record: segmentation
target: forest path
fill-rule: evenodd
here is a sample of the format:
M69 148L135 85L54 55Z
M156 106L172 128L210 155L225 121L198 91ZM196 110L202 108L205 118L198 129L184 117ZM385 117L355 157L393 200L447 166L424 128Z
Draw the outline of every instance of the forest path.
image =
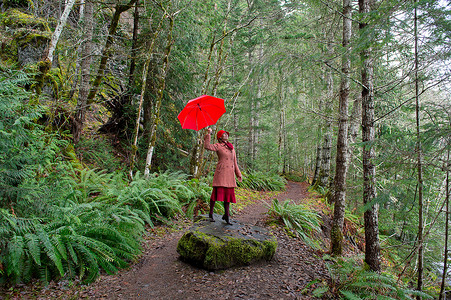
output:
M114 276L101 276L96 282L79 292L78 298L101 299L240 299L310 299L314 288L329 280L328 273L320 254L316 252L297 239L288 237L283 229L271 227L269 228L278 239L278 248L272 262L263 262L249 266L233 268L227 270L212 272L196 268L179 260L176 250L177 243L183 234L183 230L170 233L150 241L146 244L144 253L138 263ZM235 214L232 218L244 223L268 227L265 222L267 207L263 199L247 206L241 211ZM308 184L289 182L286 191L275 196L281 201L291 199L299 203L308 196ZM308 286L313 281L318 283Z

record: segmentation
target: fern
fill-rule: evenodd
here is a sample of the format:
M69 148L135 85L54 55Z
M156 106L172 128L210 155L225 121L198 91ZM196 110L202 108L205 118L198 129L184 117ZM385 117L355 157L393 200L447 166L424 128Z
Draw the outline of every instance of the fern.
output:
M320 232L321 228L321 220L318 214L314 211L303 205L292 204L290 200L286 200L281 204L278 199L274 199L271 205L268 212L272 217L281 221L290 229L293 229L300 237L304 241L309 245L315 248L319 247L317 242L311 238L312 234Z
M365 270L359 266L357 262L352 259L335 259L328 256L323 257L334 262L326 264L340 294L346 299L414 299L413 296L419 296L425 299L432 299L434 298L425 293L408 289L398 283L393 277L388 274L380 274Z
M286 179L278 175L274 174L267 174L260 172L252 172L247 174L243 172L243 181L237 183L239 187L255 190L262 191L279 191L284 189L286 184Z

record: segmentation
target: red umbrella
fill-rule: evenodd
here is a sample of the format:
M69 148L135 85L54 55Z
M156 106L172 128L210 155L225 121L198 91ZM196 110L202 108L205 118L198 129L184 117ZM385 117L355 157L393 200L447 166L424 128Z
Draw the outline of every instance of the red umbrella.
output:
M197 131L210 125L215 124L220 117L226 112L224 104L224 100L222 99L207 95L203 95L199 97L191 100L190 100L179 114L178 117L183 129L192 129Z

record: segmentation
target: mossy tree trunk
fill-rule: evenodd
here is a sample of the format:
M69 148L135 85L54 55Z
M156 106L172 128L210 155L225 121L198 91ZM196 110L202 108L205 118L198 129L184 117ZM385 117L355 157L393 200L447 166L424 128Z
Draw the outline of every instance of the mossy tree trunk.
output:
M203 163L203 155L204 151L203 144L203 137L206 133L204 129L196 133L194 146L191 152L190 165L190 171L191 175L195 178L199 178L201 174L200 170ZM207 60L207 65L204 77L201 94L206 94L208 89L209 84L211 79L209 79L209 75L212 59L213 52L216 44L215 41L216 36L213 35Z
M150 65L152 58L153 51L156 40L158 36L162 31L162 27L164 19L166 18L166 14L163 14L158 26L155 31L152 38L151 42L148 48L147 58L144 64L142 76L141 90L137 113L136 114L136 119L134 132L133 139L129 169L129 173L130 179L133 178L133 171L135 163L137 150L138 148L137 146L139 133L140 123L140 119L142 112L144 97L146 91L147 83L147 79Z
M157 93L157 97L153 111L152 115L150 131L149 138L149 143L147 151L146 162L144 172L145 175L148 176L150 172L152 161L152 159L156 143L157 135L157 129L160 122L160 118L161 104L163 100L165 85L166 76L169 68L169 56L172 48L173 42L173 36L172 36L174 25L174 16L168 15L169 22L169 26L166 46L163 58L162 72L161 75L160 82Z
M110 49L114 42L113 38L118 26L120 17L122 13L128 10L133 7L138 0L130 0L128 4L122 5L120 4L116 5L113 16L111 22L109 26L108 34L102 53L99 66L96 73L97 75L93 82L87 98L88 104L90 104L93 102L100 85L103 79L106 66L108 60L111 54Z
M376 177L375 166L373 162L375 158L375 150L373 145L375 138L375 134L374 119L375 109L373 77L373 66L372 47L369 45L361 51L362 64L361 75L363 88L362 89L362 142L364 143L363 152L363 190L363 202L365 206L374 202L376 195ZM376 203L366 209L364 213L365 241L365 261L372 270L377 272L381 272L380 259L379 228L378 223L378 204ZM359 0L359 12L365 15L370 14L374 4L373 0ZM368 24L364 21L359 24L359 29L363 39L365 37Z
M342 56L342 69L340 89L339 109L338 132L337 146L336 167L336 172L334 180L334 186L335 190L333 196L334 209L333 224L331 235L331 255L342 255L343 240L342 242L346 194L346 182L348 166L347 155L348 142L347 138L348 122L348 101L350 86L349 78L350 68L349 46L350 42L352 25L351 22L351 6L352 2L349 0L343 0L343 37L342 44L344 52Z
M72 132L74 143L78 143L80 139L83 127L85 116L88 96L90 85L90 69L92 58L91 54L92 50L93 24L93 2L90 0L86 0L84 6L85 6L83 19L84 23L83 30L85 34L85 38L82 46L80 70L81 72L81 80L78 99L75 111L75 114L72 126Z
M447 159L445 165L446 172L445 189L445 200L446 204L445 215L445 240L444 251L443 270L441 284L440 289L439 300L445 299L445 289L446 279L448 271L448 256L449 248L448 250L449 228L449 214L450 216L449 197L450 188L449 185L449 173L451 165L450 162L450 151L448 148L447 155ZM450 142L448 137L448 144Z
M128 79L128 84L122 91L122 93L116 97L109 98L104 104L108 109L110 111L111 115L107 122L100 127L99 132L111 133L120 138L128 138L129 129L133 121L131 117L133 115L132 106L132 98L134 94L135 77L136 69L136 62L138 54L138 41L139 19L140 16L139 11L139 5L140 1L139 0L135 3L135 7L133 17L133 24L132 39L130 63Z

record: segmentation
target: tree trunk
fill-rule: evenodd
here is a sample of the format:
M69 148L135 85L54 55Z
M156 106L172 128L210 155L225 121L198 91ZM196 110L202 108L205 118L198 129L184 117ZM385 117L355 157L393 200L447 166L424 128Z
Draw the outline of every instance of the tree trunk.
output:
M133 31L132 42L131 57L129 75L128 88L130 92L132 86L133 86L135 75L136 62L137 52L138 28L139 30L139 0L135 2L134 19Z
M315 166L314 175L312 181L312 185L316 184L319 178L320 169L321 159L321 151L322 149L320 141L317 142L316 151L316 155ZM321 133L321 126L318 126L318 132ZM321 137L321 134L318 135Z
M376 178L375 167L373 163L375 156L375 150L372 145L375 139L374 116L374 109L373 64L372 51L371 47L365 47L361 53L361 57L363 64L361 72L362 82L362 140L364 144L363 151L363 202L365 206L374 202L376 195L376 187L375 182ZM380 259L380 251L378 221L378 204L374 204L367 208L364 214L365 242L365 261L372 270L377 272L381 272ZM372 0L359 0L359 12L366 15L370 13L372 8ZM362 39L368 24L360 22L359 27Z
M162 29L163 22L166 16L167 15L163 15L156 30L155 31L151 43L150 43L146 61L143 68L142 78L141 91L139 103L136 118L135 127L131 152L130 164L129 169L129 173L130 179L133 178L133 170L135 162L137 150L138 149L137 145L140 125L140 121L146 88L147 84L147 80L150 63L151 62L153 49L157 38Z
M110 49L113 44L113 37L117 29L119 23L120 15L124 12L131 8L139 0L130 0L128 4L124 5L117 5L110 24L109 29L108 35L103 49L99 66L96 74L97 74L96 78L95 78L90 91L89 92L87 101L89 105L94 99L104 76L105 71L107 62L110 56Z
M145 176L148 176L150 172L153 154L155 148L157 135L157 128L160 121L161 102L162 103L165 86L165 82L167 74L169 67L169 56L172 48L173 42L172 33L174 25L174 20L173 16L168 16L169 20L169 30L167 39L167 43L164 55L163 60L162 72L160 80L160 84L158 88L158 92L151 123L151 129L149 137L149 143L146 160L146 163L144 172Z
M78 99L72 126L72 132L74 143L78 143L80 139L83 127L87 105L87 98L90 86L90 69L92 58L91 54L92 50L93 24L93 4L90 0L86 0L84 6L84 26L85 40L82 46L81 55L81 62L80 66L81 74L81 80Z
M128 139L127 135L129 127L132 122L130 119L131 107L135 77L137 50L137 44L139 24L139 0L135 4L131 51L130 66L129 70L128 83L125 89L125 92L121 93L119 96L109 100L104 104L108 109L111 114L111 116L106 123L101 126L99 132L111 133L119 137L124 137Z
M350 143L355 143L357 139L361 122L362 112L362 102L361 93L354 101L350 119L349 129L349 133L348 138Z
M259 139L259 128L260 110L262 94L262 78L259 76L257 79L256 89L257 87L256 96L257 96L255 100L253 100L253 111L251 112L252 116L252 122L251 126L252 130L252 146L251 150L252 156L251 155L252 161L257 161L257 155ZM262 61L264 52L263 45L264 44L260 44L258 59L259 62Z
M447 162L445 166L446 170L446 180L445 189L446 187L445 196L446 207L445 212L445 237L444 254L444 258L443 262L444 262L442 278L439 297L439 300L445 299L445 286L448 269L448 253L449 225L449 217L450 213L449 200L449 181L450 159L450 152L448 149L447 158Z
M423 189L422 166L422 155L420 131L420 122L419 99L419 88L418 69L419 65L418 58L418 37L417 14L417 9L415 5L414 12L414 34L415 65L415 95L416 117L416 134L417 140L416 145L417 161L418 183L418 207L419 211L418 220L418 267L417 288L418 292L422 290L423 282L423 231ZM417 298L419 300L422 298L418 295Z
M74 0L68 0L70 1L66 1L66 3L64 11L60 18L53 34L52 35L48 52L45 60L47 60L51 63L53 63L54 52L56 48L60 36L66 24L69 15L72 9L72 8L76 1Z
M326 118L324 124L324 136L322 154L320 173L320 185L323 187L329 187L330 170L331 160L332 138L332 126L330 118ZM329 68L326 75L327 89L327 94L325 102L326 114L328 116L332 114L332 104L334 92L334 88L333 75L332 70ZM328 52L328 57L333 57L333 51L332 47L329 42L327 46Z
M350 67L349 46L351 35L352 26L351 21L351 0L343 0L343 39L342 44L344 52L342 55L342 69L340 89L339 111L337 147L336 170L334 181L334 186L335 190L333 195L334 211L333 222L331 230L331 255L342 255L343 247L343 229L345 208L346 192L346 181L348 165L347 159L348 145L347 133L348 129L348 101L350 86L348 76L350 72Z
M217 89L224 70L228 55L224 53L224 37L226 36L227 32L228 17L226 17L223 29L223 36L217 41L215 34L210 45L210 51L208 57L208 62L204 78L202 90L202 94L207 94L210 83L213 80L212 92L213 96L216 96ZM208 159L204 158L203 138L206 132L204 129L196 134L195 144L193 148L190 163L190 171L194 178L199 178L202 174L206 164L213 155L212 153L208 153ZM220 45L217 49L217 60L214 78L208 78L212 60L212 55L216 45L220 41ZM228 1L228 11L231 11L232 4L230 0ZM215 127L218 128L219 120ZM233 40L234 35L233 33L231 40Z

